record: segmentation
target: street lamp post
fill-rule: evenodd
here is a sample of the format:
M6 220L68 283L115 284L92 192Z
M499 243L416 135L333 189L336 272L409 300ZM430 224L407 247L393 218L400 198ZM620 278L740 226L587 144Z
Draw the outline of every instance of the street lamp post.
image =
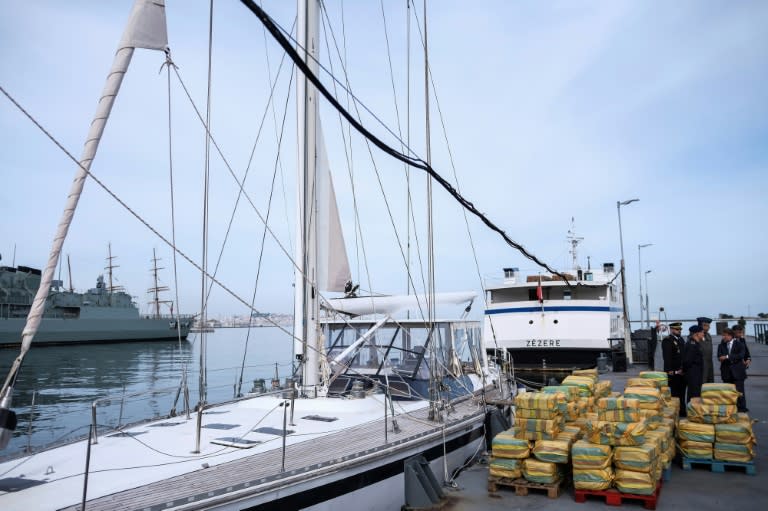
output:
M652 270L645 270L645 299L646 321L646 328L650 328L650 318L648 294L648 274L652 272Z
M643 297L642 274L641 253L641 249L654 245L651 243L647 243L645 244L638 244L638 262L639 284L639 297L640 311L641 313L639 318L641 323L639 324L642 328L643 314Z
M628 363L633 365L633 359L631 341L631 334L627 307L626 292L625 262L623 248L623 235L622 233L620 207L639 201L639 199L631 199L624 201L617 201L617 209L620 238L621 260L620 266L622 286L622 294L624 325L625 353L626 353Z

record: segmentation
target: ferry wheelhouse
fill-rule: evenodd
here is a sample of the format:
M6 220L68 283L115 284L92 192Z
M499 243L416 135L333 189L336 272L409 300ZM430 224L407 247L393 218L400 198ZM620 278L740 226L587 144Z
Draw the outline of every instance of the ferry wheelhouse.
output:
M511 360L515 367L537 367L558 368L595 367L599 355L610 353L612 341L623 338L624 333L621 298L621 283L612 263L605 263L601 269L576 269L562 273L567 280L556 274L542 274L522 276L517 268L505 268L503 281L494 283L486 282L485 290L487 307L484 316L484 339L487 349L497 357Z

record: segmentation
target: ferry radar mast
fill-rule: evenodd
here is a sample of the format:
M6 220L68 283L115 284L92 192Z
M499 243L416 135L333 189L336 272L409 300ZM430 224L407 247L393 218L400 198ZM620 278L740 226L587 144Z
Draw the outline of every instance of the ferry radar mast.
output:
M578 244L585 238L581 237L577 237L575 233L575 221L573 216L571 219L571 228L568 230L567 239L571 246L570 252L572 256L572 267L575 271L581 269L578 263L577 250Z

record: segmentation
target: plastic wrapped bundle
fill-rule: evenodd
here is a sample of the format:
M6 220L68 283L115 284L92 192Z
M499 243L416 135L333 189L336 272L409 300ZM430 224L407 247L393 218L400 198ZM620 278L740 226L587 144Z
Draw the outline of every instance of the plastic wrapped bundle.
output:
M492 476L509 478L512 479L516 479L522 477L522 470L523 460L519 459L500 458L492 457L489 466L489 474Z
M663 417L668 418L674 419L678 417L679 413L678 409L672 406L667 405L662 408L661 412Z
M584 423L586 427L586 423L592 421L598 421L599 417L597 412L588 412L590 411L583 413L583 418L585 419Z
M644 378L635 377L633 378L628 378L625 388L636 387L650 387L659 389L661 386L659 380Z
M654 387L627 387L624 393L624 397L637 399L639 402L639 407L646 409L655 409L660 410L662 407L661 393L659 389Z
M702 401L706 404L721 404L736 405L739 394L734 384L730 383L706 383L702 385L701 394Z
M736 462L751 462L754 457L754 453L751 444L741 444L719 443L714 443L714 457L716 460Z
M672 397L671 392L671 388L668 386L661 386L660 389L662 397L662 400L666 402L667 401L671 400Z
M683 455L689 458L698 459L711 460L713 455L713 443L699 442L684 439L680 439L679 445Z
M631 399L624 397L604 397L597 400L597 407L598 411L601 410L638 409L639 405L639 401L636 399Z
M527 393L518 394L515 398L515 404L516 408L521 408L543 410L562 410L561 405L564 406L566 402L565 395L560 393L525 392Z
M571 375L566 377L560 384L570 386L576 386L579 390L579 396L584 397L589 397L593 395L595 380L588 377L582 376L575 376Z
M541 419L549 419L560 420L563 416L563 412L558 409L539 409L519 408L515 408L515 416L520 418Z
M579 440L583 435L584 425L575 422L573 423L567 423L563 429L562 427L562 432L569 432L574 433Z
M530 419L515 417L515 437L530 440L553 440L560 431L562 425L562 421L541 419Z
M653 430L646 433L646 441L652 441L656 443L659 447L659 452L664 452L668 449L671 439L669 435L665 432L657 430Z
M730 424L718 424L714 425L715 435L715 442L731 444L750 444L756 442L753 432L751 422L738 422Z
M566 409L563 415L566 421L572 421L576 419L581 416L582 411L583 407L579 403L575 402L567 402Z
M742 422L751 424L752 420L746 412L738 412L735 417L736 417L736 422Z
M556 435L555 440L567 442L569 446L579 439L579 434L569 431L564 430Z
M614 472L611 466L603 468L578 468L574 467L572 472L574 488L584 490L605 490L610 488L613 482L614 476Z
M655 429L662 423L663 419L660 410L654 409L639 409L639 415L640 419L644 420L648 426L649 429Z
M492 445L492 450L493 456L498 458L517 459L527 458L530 454L530 444L528 440L522 439L516 437L514 428L498 434L493 438Z
M554 483L560 480L560 471L557 464L549 462L540 461L533 458L529 458L523 461L523 477L529 481L544 484Z
M610 380L601 380L597 381L594 387L594 395L599 398L600 397L604 397L609 396L611 392L612 384Z
M547 462L564 464L568 462L571 442L559 440L540 440L535 443L532 453L538 460Z
M687 409L687 416L690 421L710 424L731 423L736 422L736 417L737 409L736 405L724 404L706 404L699 398L693 398L688 402Z
M711 424L697 423L683 419L679 421L677 432L678 430L678 438L692 441L710 443L710 444L715 442L715 426Z
M652 495L656 489L656 479L652 473L639 472L631 470L617 469L615 472L614 485L620 492L641 495Z
M582 469L604 469L610 466L612 458L613 449L607 445L600 445L581 440L574 443L571 447L571 457L574 470L577 468Z
M593 396L581 396L577 398L576 402L580 408L585 412L583 413L591 412L595 412L596 401Z
M578 396L579 392L578 388L572 386L562 385L558 385L556 386L546 386L542 387L541 392L546 393L563 393L565 396L567 401L571 401L575 400Z
M593 443L605 445L624 446L634 446L643 444L645 441L645 435L647 427L644 421L634 422L628 422L588 421L586 427L585 434L585 438Z
M575 376L583 376L591 378L595 381L597 381L599 377L599 374L596 368L589 369L581 369L573 370L571 374Z
M639 409L598 409L598 417L599 421L624 422L636 422L642 419Z
M640 378L651 379L659 381L658 386L660 388L668 385L668 376L665 372L661 371L642 371L638 374Z
M616 468L651 473L654 465L658 456L656 446L647 443L642 445L630 447L626 446L622 446L614 448L614 464Z

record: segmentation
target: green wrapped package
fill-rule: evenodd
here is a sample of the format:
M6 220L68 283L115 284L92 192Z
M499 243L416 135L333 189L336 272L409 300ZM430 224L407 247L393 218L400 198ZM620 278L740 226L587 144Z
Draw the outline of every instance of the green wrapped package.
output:
M547 409L549 410L541 409L517 408L515 410L515 416L520 418L543 419L549 419L560 420L564 414L558 409Z
M595 380L588 377L570 375L563 379L561 385L574 386L579 389L579 396L584 397L592 397L595 384Z
M647 426L644 421L632 422L588 421L586 425L585 434L584 438L593 443L605 445L622 446L634 446L643 444L645 441L645 434L647 430Z
M642 495L652 495L656 490L656 479L652 473L639 472L631 470L615 469L614 485L620 492L624 493Z
M714 424L715 434L715 442L733 444L748 444L755 443L756 441L752 428L751 422L738 422L730 424Z
M660 371L641 371L638 376L641 378L650 379L659 381L658 387L660 388L668 385L668 376L666 372Z
M663 404L661 396L661 392L658 388L652 387L636 387L626 387L624 394L624 398L633 398L638 400L640 408L661 410Z
M668 450L669 445L672 440L667 432L657 430L653 430L646 433L646 442L651 441L658 443L660 452L664 452Z
M692 422L683 418L678 424L678 438L699 442L711 443L715 443L715 426L711 424Z
M625 388L636 387L650 387L659 389L661 386L659 380L644 378L635 377L633 378L629 378L626 383Z
M754 453L751 444L741 444L719 443L714 443L714 459L723 461L740 462L751 462L754 458Z
M612 384L610 380L601 380L596 382L593 390L595 397L601 398L602 397L606 397L611 394Z
M636 399L631 399L624 397L604 397L597 400L596 404L598 411L603 410L621 410L625 409L636 410L639 408L639 401Z
M489 472L490 476L503 477L512 479L516 479L522 477L522 468L523 460L519 459L500 458L492 457L489 466Z
M515 404L516 408L520 408L544 410L555 410L562 409L560 405L564 406L566 402L565 394L561 393L524 392L515 396Z
M566 397L566 401L573 401L578 397L579 391L577 387L562 385L558 385L556 386L545 386L541 388L541 392L546 393L563 393Z
M571 458L574 469L603 469L610 466L613 453L613 449L608 445L603 445L595 444L582 440L574 443L571 447Z
M493 456L498 458L517 459L527 458L530 454L530 444L528 440L522 439L516 437L514 428L498 434L493 438L492 445L492 452Z
M540 440L535 443L532 453L538 460L547 462L564 464L568 463L571 443L569 441L555 440Z
M614 449L614 466L621 469L630 470L641 472L651 473L658 456L656 446L647 443L639 446L619 446Z
M605 490L611 487L614 477L614 471L610 465L604 468L578 468L574 467L572 472L574 488L584 490Z
M564 423L562 420L540 419L530 419L515 417L515 437L530 440L554 440Z

